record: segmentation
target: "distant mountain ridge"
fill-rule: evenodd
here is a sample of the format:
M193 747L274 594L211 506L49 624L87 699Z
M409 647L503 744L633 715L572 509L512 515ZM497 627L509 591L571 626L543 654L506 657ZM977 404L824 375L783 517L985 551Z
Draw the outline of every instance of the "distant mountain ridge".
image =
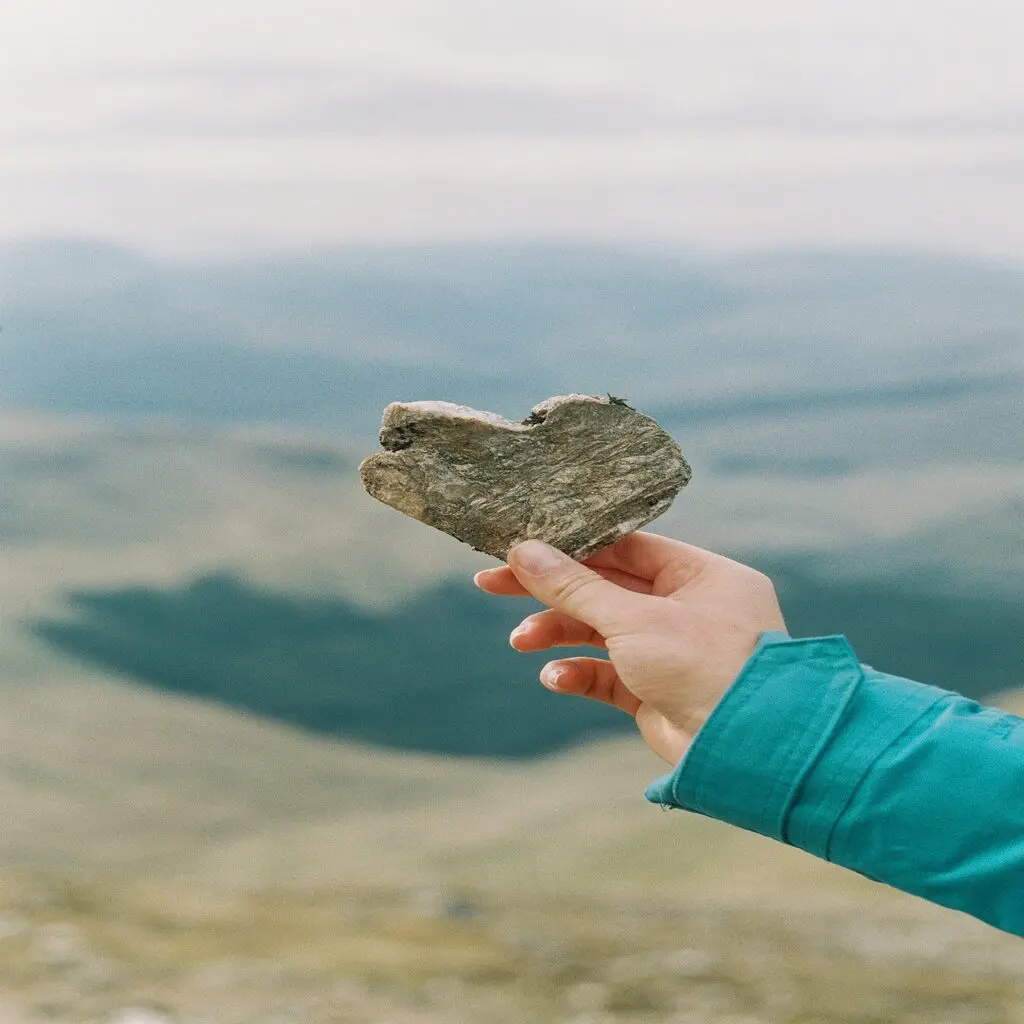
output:
M115 247L56 240L9 249L6 324L0 343L0 400L11 406L59 411L165 416L208 422L291 422L328 426L371 437L381 406L393 398L440 397L520 415L552 392L617 390L650 409L683 415L777 414L810 393L853 393L887 402L944 393L962 372L970 387L1012 386L1024 381L1024 269L904 253L779 253L716 261L679 253L552 245L339 249L215 265L162 263Z

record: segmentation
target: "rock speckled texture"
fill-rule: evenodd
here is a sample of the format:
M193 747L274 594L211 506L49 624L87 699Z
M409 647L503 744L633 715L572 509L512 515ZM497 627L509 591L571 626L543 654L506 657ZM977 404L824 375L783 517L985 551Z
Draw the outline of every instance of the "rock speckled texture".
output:
M662 515L692 473L676 442L653 420L616 398L570 395L550 398L536 406L520 424L492 414L445 402L392 403L385 409L380 437L384 450L363 461L360 472L364 488L378 500L502 560L513 545L529 538L541 539L580 560Z

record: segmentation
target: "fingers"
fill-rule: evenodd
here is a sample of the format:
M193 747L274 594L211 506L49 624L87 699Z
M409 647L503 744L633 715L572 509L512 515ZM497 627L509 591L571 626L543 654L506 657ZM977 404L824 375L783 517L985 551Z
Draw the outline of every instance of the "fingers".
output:
M536 540L528 540L512 548L509 554L509 566L525 589L545 604L590 625L608 638L632 625L649 610L651 598L620 587L551 546Z
M633 532L583 562L606 579L630 591L647 594L651 592L651 582L667 569L672 569L679 579L672 582L680 584L717 556L703 549L652 533ZM503 566L478 572L474 578L476 585L486 592L501 596L530 596L530 592L518 581L509 567Z
M538 651L557 646L579 646L588 645L605 647L604 637L590 626L566 614L552 610L547 610L527 617L513 632L510 637L510 643L513 648L522 652Z
M587 565L597 569L624 572L642 580L652 581L661 573L670 568L684 577L692 576L711 561L718 557L709 551L683 542L652 533L636 531L628 535L586 560Z
M474 577L474 583L481 589L488 593L500 596L513 596L522 597L531 596L529 591L521 584L508 565L480 571ZM599 569L595 569L601 576L622 587L633 592L649 594L651 589L649 582L617 569Z
M541 681L547 688L559 693L581 696L611 705L634 717L641 704L640 700L623 684L611 662L601 659L580 657L551 662L541 670Z

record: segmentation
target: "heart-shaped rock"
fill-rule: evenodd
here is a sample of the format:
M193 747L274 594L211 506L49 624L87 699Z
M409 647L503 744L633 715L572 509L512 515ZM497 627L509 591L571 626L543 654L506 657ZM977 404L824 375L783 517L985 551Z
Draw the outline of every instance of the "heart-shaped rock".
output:
M502 560L516 543L531 538L542 539L577 559L585 558L661 515L690 478L692 472L676 442L651 419L637 412L620 399L579 395L556 396L537 405L522 423L446 402L391 403L384 412L380 441L385 450L368 458L359 467L364 488L378 500Z

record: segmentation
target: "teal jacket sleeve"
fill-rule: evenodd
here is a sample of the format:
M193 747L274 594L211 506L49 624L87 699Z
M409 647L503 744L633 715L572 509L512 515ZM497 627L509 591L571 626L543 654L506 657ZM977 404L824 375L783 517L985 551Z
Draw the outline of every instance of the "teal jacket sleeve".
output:
M792 640L783 634L764 634L755 652L674 771L647 787L650 801L704 814L780 840L887 884L975 916L1009 932L1024 936L1024 719L980 705L957 694L882 673L861 664L843 636Z

